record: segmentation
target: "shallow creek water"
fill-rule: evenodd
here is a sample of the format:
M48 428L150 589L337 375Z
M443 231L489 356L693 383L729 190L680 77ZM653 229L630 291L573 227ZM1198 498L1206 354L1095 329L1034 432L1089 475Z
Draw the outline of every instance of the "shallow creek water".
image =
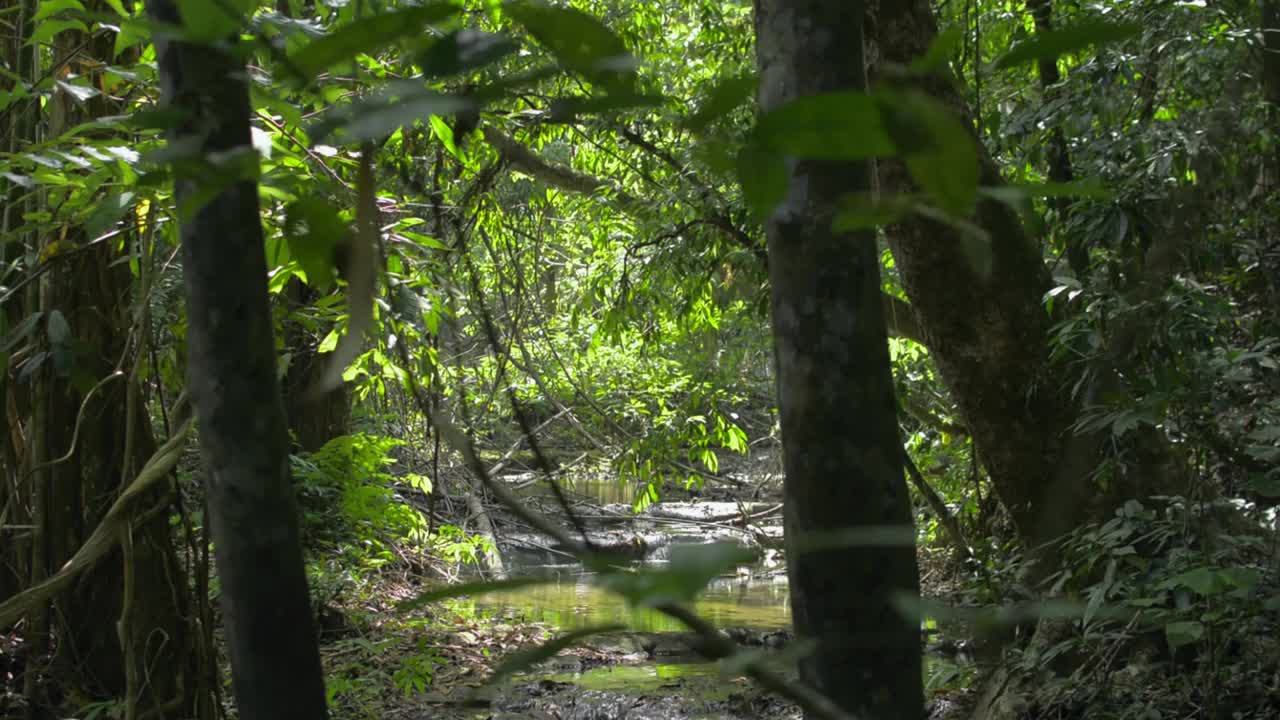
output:
M543 576L553 582L474 598L474 609L484 612L515 613L534 621L544 622L564 631L615 623L641 633L679 633L686 629L679 623L653 610L630 608L622 597L597 587L579 565L527 564L517 552L508 559L508 568L514 574ZM723 677L718 663L700 662L694 657L658 657L644 662L606 665L583 670L571 663L552 664L525 674L522 680L572 684L583 691L650 697L677 694L705 702L721 700L742 688L742 683ZM790 604L785 574L778 569L768 570L760 565L740 568L737 575L713 580L696 602L695 611L718 627L746 628L761 633L790 629ZM963 684L971 671L947 658L926 655L925 682L933 689ZM631 490L612 482L581 482L569 489L598 503L631 502Z

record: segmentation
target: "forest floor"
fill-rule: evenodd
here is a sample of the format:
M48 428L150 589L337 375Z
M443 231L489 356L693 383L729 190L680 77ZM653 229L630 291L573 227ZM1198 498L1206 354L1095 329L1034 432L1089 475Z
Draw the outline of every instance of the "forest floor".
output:
M405 553L396 570L384 569L359 594L364 599L321 610L322 648L335 714L353 718L603 718L741 718L800 718L799 709L760 690L754 683L734 673L729 662L708 662L698 653L698 637L654 612L637 612L597 588L555 548L530 533L505 513L494 512L510 572L558 578L543 589L444 600L410 612L399 609L402 602L458 578L457 569ZM747 651L791 675L784 649L790 637L785 575L776 545L781 533L776 490L749 484L709 487L700 492L674 492L637 517L608 488L581 482L573 487L572 506L598 541L631 549L637 566L663 561L672 544L730 539L753 545L760 551L761 562L713 583L694 607ZM956 717L972 703L974 668L956 658L967 639L933 636L928 637L926 675L933 718ZM489 681L500 667L557 635L617 622L629 630L590 637L539 662L527 664L498 684ZM941 599L961 586L944 551L920 550L924 595ZM532 491L525 499L539 508L553 503L549 496Z
M494 685L488 682L497 668L565 630L522 609L486 610L467 599L441 601L427 609L403 611L397 605L423 592L423 580L410 573L386 573L372 590L379 600L330 610L344 620L323 631L322 648L329 688L338 716L356 718L560 718L564 720L592 718L741 718L800 718L800 709L763 691L724 664L705 661L699 654L696 634L679 630L627 631L591 637ZM746 651L784 663L788 630L739 627L724 629ZM973 690L953 683L930 692L931 718L957 717L973 703ZM956 645L931 638L929 669L935 675L960 668L956 681L972 677L946 648ZM927 594L946 591L945 585L925 589ZM938 560L922 553L926 566Z

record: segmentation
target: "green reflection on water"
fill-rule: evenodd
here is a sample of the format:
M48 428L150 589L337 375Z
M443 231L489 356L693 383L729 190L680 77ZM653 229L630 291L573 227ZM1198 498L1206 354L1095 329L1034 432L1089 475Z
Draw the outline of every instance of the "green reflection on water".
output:
M723 699L738 689L734 684L722 681L718 663L686 663L682 664L657 664L605 666L578 673L565 673L546 676L548 680L573 683L582 689L637 694L650 694L678 685L682 694L694 693L699 699Z
M560 581L477 597L472 601L475 609L489 611L515 611L532 621L545 622L565 630L621 622L636 631L651 632L679 631L686 630L680 623L652 609L630 607L621 596L592 585L590 576L567 572ZM721 627L747 627L763 630L782 629L790 626L789 598L785 582L726 578L713 581L700 596L694 607L702 617Z

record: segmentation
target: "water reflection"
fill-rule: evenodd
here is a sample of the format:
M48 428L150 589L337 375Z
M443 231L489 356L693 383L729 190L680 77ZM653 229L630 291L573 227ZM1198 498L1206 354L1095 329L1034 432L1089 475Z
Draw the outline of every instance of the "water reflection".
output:
M515 611L532 621L545 622L566 630L604 624L621 623L636 631L652 632L681 631L685 629L681 624L652 609L630 607L620 595L602 589L594 584L594 575L577 571L571 568L537 568L539 575L555 578L554 582L474 598L474 609L490 611ZM782 629L790 626L790 606L785 579L721 578L713 581L698 598L695 608L701 616L720 627L749 627L762 630Z

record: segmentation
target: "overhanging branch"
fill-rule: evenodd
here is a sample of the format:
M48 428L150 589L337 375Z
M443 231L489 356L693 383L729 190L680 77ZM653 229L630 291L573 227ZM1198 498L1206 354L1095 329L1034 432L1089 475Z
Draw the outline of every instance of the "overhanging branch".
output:
M566 192L593 195L603 190L613 196L621 211L632 216L640 215L644 204L620 189L618 183L608 179L596 177L544 159L522 143L493 126L489 125L482 128L484 138L510 166L548 185ZM925 344L923 335L910 304L894 296L882 293L882 303L889 335ZM754 252L759 251L762 260L767 261L761 246L752 243L749 235L722 216L714 216L700 222L722 231Z

